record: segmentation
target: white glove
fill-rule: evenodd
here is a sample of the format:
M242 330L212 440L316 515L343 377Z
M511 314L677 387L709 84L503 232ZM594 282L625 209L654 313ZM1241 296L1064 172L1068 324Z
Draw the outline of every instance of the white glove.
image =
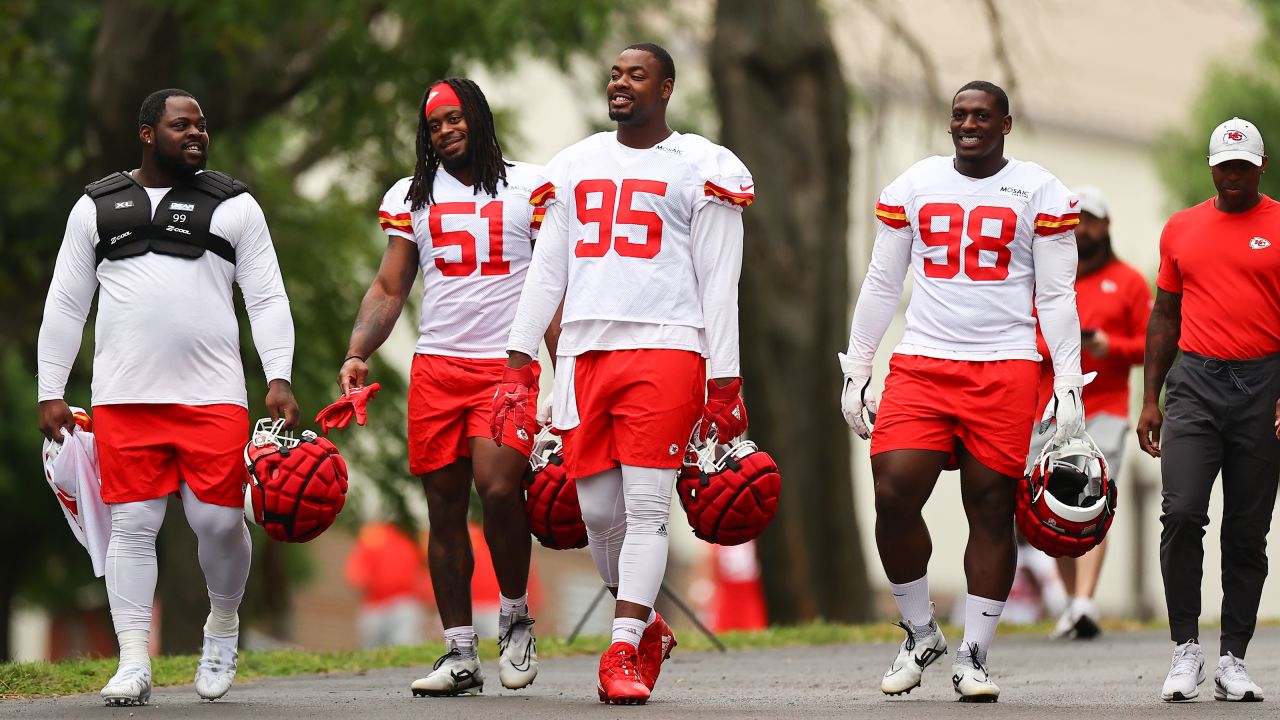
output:
M862 439L869 439L871 435L871 427L874 423L879 403L879 392L870 388L871 368L868 366L860 366L843 353L838 354L844 376L844 380L841 397L841 409L847 423Z
M1082 388L1096 377L1096 371L1083 375L1079 374L1056 376L1054 382L1054 396L1046 407L1041 420L1040 429L1043 433L1050 424L1056 422L1056 428L1051 442L1056 445L1080 436L1084 433L1085 423L1085 415L1082 399Z

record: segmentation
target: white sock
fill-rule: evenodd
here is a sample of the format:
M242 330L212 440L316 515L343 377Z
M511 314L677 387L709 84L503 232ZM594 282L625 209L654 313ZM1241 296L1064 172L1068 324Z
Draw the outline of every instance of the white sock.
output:
M477 649L475 645L475 631L474 626L459 626L445 629L444 636L447 645L451 645L457 649L463 658L472 659L477 658Z
M216 605L212 605L203 630L204 634L213 637L230 637L237 636L239 632L239 624L237 608L221 608Z
M637 648L646 627L646 621L626 617L613 619L611 643L625 642Z
M527 600L528 596L527 591L525 594L516 599L511 599L500 593L499 597L500 601L500 617L505 617L510 615L523 616L528 614Z
M120 651L120 665L135 664L150 666L149 643L149 630L136 629L122 631L117 634Z
M1093 618L1098 618L1098 612L1096 604L1093 598L1085 597L1074 597L1072 600L1072 608L1075 614L1082 616L1087 615Z
M974 654L972 648L976 645L977 650L976 654L978 661L985 662L988 650L993 640L1000 617L1006 603L976 596L971 594L966 594L966 614L963 640L956 656Z
M928 578L927 574L916 580L902 584L890 583L890 588L900 613L904 619L914 627L923 627L929 625L933 616L929 593Z

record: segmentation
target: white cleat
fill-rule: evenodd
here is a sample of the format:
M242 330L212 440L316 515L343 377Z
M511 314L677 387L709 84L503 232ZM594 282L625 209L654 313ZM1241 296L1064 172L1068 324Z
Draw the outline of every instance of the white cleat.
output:
M414 696L450 697L465 694L474 696L482 692L484 679L478 657L465 658L454 644L450 643L447 653L439 658L434 664L432 672L425 677L414 681L411 685L411 690Z
M900 695L920 686L923 670L947 652L947 647L945 639L935 620L931 620L930 624L917 628L904 621L897 623L906 633L906 637L901 646L897 656L882 678L881 687L882 692L889 695Z
M202 699L212 701L224 696L231 687L237 670L238 648L237 650L238 636L220 637L205 635L203 644L202 655L197 666L194 681L196 691Z
M501 684L507 689L518 689L526 687L534 681L538 667L535 636L533 630L534 621L528 614L521 616L512 615L502 619L504 627L499 642L500 649L499 674Z
M1215 673L1215 683L1214 696L1215 700L1238 702L1260 702L1264 700L1263 690L1249 678L1245 664L1243 660L1235 657L1231 652L1221 657Z
M1202 652L1200 646L1195 641L1189 641L1176 647L1172 658L1171 667L1164 683L1160 698L1167 702L1187 701L1196 698L1199 692L1199 685L1205 681L1206 677Z
M149 699L152 687L151 678L151 669L149 665L131 663L121 665L115 674L102 689L100 694L105 703L110 706L123 706L146 705Z
M959 651L952 669L953 673L952 679L953 687L961 702L986 703L997 703L1000 692L999 686L993 682L982 658L978 657L976 643L971 643L967 651Z

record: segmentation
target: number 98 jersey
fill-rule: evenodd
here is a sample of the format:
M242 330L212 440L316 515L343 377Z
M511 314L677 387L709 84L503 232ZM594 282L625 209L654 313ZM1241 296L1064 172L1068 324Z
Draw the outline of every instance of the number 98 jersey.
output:
M1073 230L1079 221L1077 200L1058 179L1039 165L1010 158L1002 171L981 180L964 176L954 169L952 156L933 156L916 163L883 190L874 213L879 221L876 243L911 242L910 269L914 284L906 316L906 327L898 353L967 360L1038 359L1032 311L1035 281L1032 245L1039 242L1074 242Z
M533 202L564 203L565 237L569 244L568 282L562 321L611 320L701 328L705 326L691 243L693 219L702 206L715 202L740 211L754 200L754 183L747 169L732 152L700 136L675 132L652 148L636 149L621 145L613 131L594 135L558 153L547 166L547 182L534 192Z
M532 243L543 209L530 205L530 195L542 173L542 167L514 161L507 169L507 183L499 183L496 198L461 183L441 167L436 173L431 202L414 212L407 196L412 178L402 178L385 193L379 213L382 230L389 236L401 237L415 243L424 280L416 353L473 358L506 358L506 343L532 253Z

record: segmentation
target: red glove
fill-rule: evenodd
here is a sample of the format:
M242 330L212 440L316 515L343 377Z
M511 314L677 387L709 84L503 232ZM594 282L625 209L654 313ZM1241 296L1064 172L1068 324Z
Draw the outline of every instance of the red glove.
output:
M367 386L355 389L320 411L315 418L315 422L319 424L322 434L326 434L332 429L342 429L348 426L353 417L359 425L364 426L367 420L367 404L376 394L380 387L380 383L374 383Z
M536 380L531 363L519 368L506 367L502 379L494 396L491 417L491 431L494 441L501 446L504 427L509 417L517 428L524 427L528 416L528 407L531 388Z
M708 392L702 422L699 427L699 440L706 440L710 428L714 425L717 437L720 442L726 443L744 433L749 425L746 410L740 396L742 383L740 378L736 378L724 387L718 386L713 379L707 382Z

